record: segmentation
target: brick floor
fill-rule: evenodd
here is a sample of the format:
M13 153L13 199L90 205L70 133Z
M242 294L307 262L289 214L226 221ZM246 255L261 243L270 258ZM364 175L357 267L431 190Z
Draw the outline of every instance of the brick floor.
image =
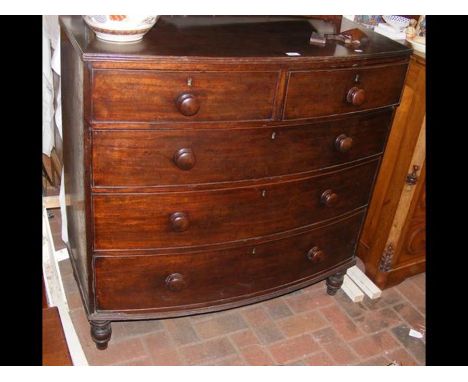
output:
M425 275L421 274L408 279L395 287L384 290L381 298L373 301L366 297L362 303L352 303L341 290L334 296L327 295L324 281L312 286L269 301L222 312L171 319L144 321L126 321L112 323L113 334L107 350L98 352L90 337L90 330L69 261L65 260L59 263L73 323L90 365L385 365L393 361L403 365L425 365L425 338L419 339L407 335L411 327L425 334ZM53 230L60 230L60 225L55 221ZM61 218L56 211L52 220ZM64 243L57 243L59 249Z

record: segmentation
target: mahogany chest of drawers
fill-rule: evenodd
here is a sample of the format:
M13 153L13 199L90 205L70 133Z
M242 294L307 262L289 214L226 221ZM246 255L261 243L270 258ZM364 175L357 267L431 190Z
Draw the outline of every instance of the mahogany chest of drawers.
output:
M69 246L73 268L91 325L91 335L99 348L105 348L111 336L111 321L171 317L226 309L275 297L326 279L329 294L334 294L341 285L346 269L355 264L355 251L395 109L398 105L411 49L368 31L368 42L356 50L333 40L321 48L308 43L312 31L323 32L325 23L296 18L256 17L162 17L139 44L115 44L98 41L80 17L61 17L62 85L64 156Z

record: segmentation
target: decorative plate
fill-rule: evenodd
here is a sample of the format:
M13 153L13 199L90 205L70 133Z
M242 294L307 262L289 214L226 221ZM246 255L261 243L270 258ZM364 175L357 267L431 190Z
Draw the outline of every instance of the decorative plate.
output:
M391 15L385 15L383 16L382 16L385 22L389 24L396 29L396 30L401 31L407 27L408 27L410 20L407 18L401 16Z
M82 17L88 26L95 32L98 39L111 42L136 42L142 39L145 34L153 27L157 20L158 16L152 15L137 16L133 15L83 15Z

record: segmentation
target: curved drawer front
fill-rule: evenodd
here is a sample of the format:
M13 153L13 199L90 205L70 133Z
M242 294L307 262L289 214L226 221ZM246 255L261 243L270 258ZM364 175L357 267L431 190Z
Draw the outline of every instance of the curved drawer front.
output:
M290 127L239 129L128 131L93 131L93 173L94 185L98 187L113 186L127 187L196 184L237 181L305 172L345 163L377 154L382 152L386 138L393 110L387 110L383 112L368 114L342 120L338 120Z
M290 73L284 113L284 119L298 119L353 112L398 104L407 69L407 63L402 64L365 68L357 68L336 70L303 71Z
M329 219L367 204L378 163L378 159L367 163L344 170L305 179L259 186L217 190L145 194L93 194L95 225L95 250L118 249L142 249L195 246L235 241L277 233Z
M155 309L160 311L219 304L250 297L254 294L259 294L284 287L311 277L352 257L360 227L364 214L360 213L337 223L310 231L304 234L261 244L255 247L249 246L220 251L213 251L174 255L155 255L120 257L95 257L95 266L97 301L97 310L114 310Z
M273 108L279 73L275 72L171 72L144 70L94 70L93 75L93 101L92 114L95 121L124 121L145 122L178 121L221 121L252 120L268 120L272 118Z

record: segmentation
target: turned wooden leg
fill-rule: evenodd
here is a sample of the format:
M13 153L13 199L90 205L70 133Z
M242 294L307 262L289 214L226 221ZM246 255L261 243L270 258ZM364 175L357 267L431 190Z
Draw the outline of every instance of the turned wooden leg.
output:
M335 295L338 290L342 286L344 277L346 273L346 271L340 271L328 277L326 281L327 289L327 293L330 295Z
M96 345L99 350L105 350L111 337L112 332L111 325L111 321L99 321L93 320L95 321L90 321L91 329L91 336Z

